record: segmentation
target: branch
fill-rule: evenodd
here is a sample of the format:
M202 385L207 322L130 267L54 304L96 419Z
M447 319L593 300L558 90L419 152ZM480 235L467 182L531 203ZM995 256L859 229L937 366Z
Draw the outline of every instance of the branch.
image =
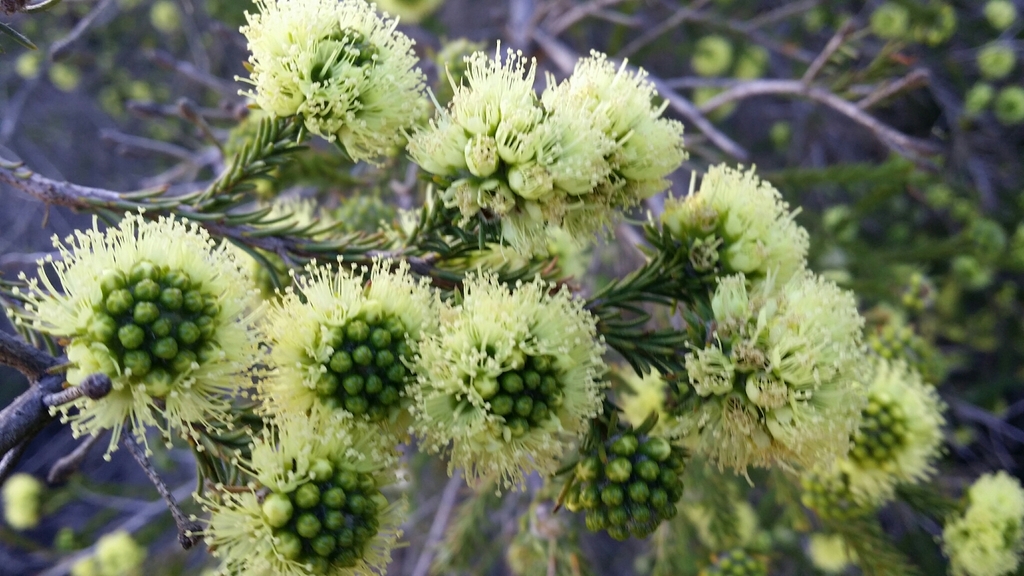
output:
M456 471L449 480L443 492L435 515L422 550L412 571L412 576L426 576L430 569L436 547L441 541L459 490L462 484L461 474Z
M660 95L668 101L669 106L690 122L692 126L706 135L709 140L729 155L744 162L750 156L745 149L721 132L688 100L677 93L663 80L650 74L647 78L654 84ZM579 56L569 47L547 32L537 28L533 32L534 39L553 61L564 73L570 73L574 68Z
M171 513L179 532L178 537L182 548L188 550L201 540L202 527L196 522L189 520L179 507L175 498L147 457L144 449L139 445L134 436L135 431L122 435L122 442L132 456L141 467L162 497Z
M786 95L802 97L828 106L868 129L884 144L892 150L920 162L920 156L938 154L940 150L935 144L909 136L883 123L865 112L858 105L845 100L831 92L821 88L805 85L802 81L792 80L754 80L740 84L721 93L710 99L698 109L705 114L731 102L761 95Z
M6 332L0 331L0 363L14 368L23 374L32 382L38 381L46 374L48 369L59 364L58 360L46 353L31 346L17 337Z

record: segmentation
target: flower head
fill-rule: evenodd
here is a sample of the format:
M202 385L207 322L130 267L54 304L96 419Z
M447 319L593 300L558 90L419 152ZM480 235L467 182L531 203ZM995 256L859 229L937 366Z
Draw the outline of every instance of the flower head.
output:
M623 412L624 419L635 427L640 427L647 418L653 413L657 413L660 418L652 431L657 434L665 435L669 418L666 406L666 397L670 393L667 382L656 370L644 375L639 375L631 368L627 366L614 366L613 371L624 380L631 393L618 394L616 399Z
M513 291L499 282L494 275L482 274L467 276L461 304L443 312L440 332L422 343L417 368L420 383L415 409L418 429L429 449L440 450L450 445L451 457L449 468L462 467L470 484L488 476L500 477L506 487L519 483L528 471L553 472L567 447L569 436L584 432L588 419L601 412L599 377L604 373L603 345L596 333L596 320L564 289L552 294L550 286L539 278L529 283L518 283Z
M257 484L249 490L219 493L201 500L211 515L205 537L215 556L222 559L221 573L279 576L383 574L398 536L405 509L405 500L389 502L380 490L394 481L394 454L381 442L385 439L368 426L351 421L350 417L315 409L308 414L287 413L275 417L271 426L253 443L251 459L243 464L251 470Z
M807 553L815 567L829 574L836 574L844 572L851 563L855 555L841 535L816 533L811 535L808 541Z
M590 201L591 205L603 204L619 209L635 205L645 198L665 190L670 183L665 178L678 168L687 156L683 146L683 125L677 121L662 117L666 104L656 105L657 91L643 69L629 70L626 61L617 66L601 53L595 51L579 61L570 77L556 85L549 77L549 85L541 97L546 107L554 109L577 109L585 111L597 128L614 145L605 155L612 172L594 192L601 202ZM584 222L588 216L586 212L570 214L570 223L574 218Z
M708 345L687 354L685 360L689 383L695 394L683 396L677 409L673 431L721 466L743 471L747 466L809 466L845 455L858 420L861 402L858 392L863 360L860 342L862 322L851 294L805 271L775 290L772 277L748 290L743 274L721 278L712 300L715 328Z
M287 290L281 299L270 306L261 328L271 346L270 359L272 370L260 386L261 393L272 411L304 412L317 405L349 413L361 420L393 423L402 411L409 385L415 380L410 370L420 339L437 329L436 299L424 282L412 278L407 264L380 260L369 270L333 269L312 264L307 267L307 276L297 277L297 288Z
M939 452L943 437L941 428L944 423L942 412L943 405L934 388L923 383L919 374L900 362L891 362L878 359L873 362L874 374L867 391L868 404L863 408L859 427L853 436L853 446L847 459L839 461L837 465L848 477L849 489L856 499L876 505L880 505L891 498L898 483L915 483L924 479L934 471L933 462Z
M500 217L503 237L515 251L528 255L546 250L548 226L560 227L568 220L570 233L594 234L609 218L591 213L596 209L603 215L609 209L592 198L594 190L609 177L610 167L606 158L614 144L596 127L588 110L570 107L546 107L539 101L534 90L536 63L509 49L503 61L500 49L493 60L480 51L466 57L465 84L456 86L450 105L426 128L413 135L407 148L414 160L426 170L451 181L442 197L447 206L457 206L466 220L482 212Z
M25 530L33 528L38 525L40 518L40 499L45 487L34 476L24 473L18 473L13 475L4 482L2 490L4 520L13 528L17 530Z
M1003 576L1011 573L1019 566L1024 549L1024 492L1019 481L1001 470L995 474L987 474L981 477L972 485L967 494L968 506L964 513L955 517L946 524L942 533L944 551L950 559L952 576Z
M57 261L47 260L56 273L60 288L51 282L41 261L38 279L30 280L29 309L32 328L70 341L65 350L72 366L66 380L76 386L92 373L105 373L114 384L110 394L96 401L84 396L60 407L78 435L112 429L111 450L115 448L127 418L138 436L146 425L156 425L167 435L172 426L190 434L195 425L228 418L231 397L249 382L241 375L255 362L256 342L251 313L257 306L251 278L240 267L227 245L216 246L206 232L194 224L172 218L146 221L141 214L127 214L118 227L101 232L97 227L53 243L62 257Z
M425 78L418 68L412 40L396 30L398 21L380 17L371 5L362 0L257 0L259 12L246 14L248 24L240 29L249 42L252 79L246 81L255 87L255 92L250 94L263 109L276 116L301 115L308 130L332 141L338 141L353 160L373 160L385 155L404 141L403 132L415 122L421 108L419 103Z
M699 270L711 270L717 263L725 273L744 273L750 280L764 279L770 272L775 274L776 282L784 283L805 266L809 242L807 232L793 221L796 215L782 199L780 192L756 176L753 169L744 172L724 165L717 165L710 168L702 180L699 190L680 199L669 198L661 218L664 227L674 239L683 243L690 252L691 263Z

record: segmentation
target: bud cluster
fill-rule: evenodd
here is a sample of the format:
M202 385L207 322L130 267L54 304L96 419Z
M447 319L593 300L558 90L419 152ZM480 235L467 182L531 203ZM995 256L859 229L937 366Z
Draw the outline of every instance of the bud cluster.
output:
M316 391L325 405L332 408L342 408L358 416L364 415L372 421L379 421L387 415L390 408L397 405L410 374L405 362L411 361L413 353L406 340L406 330L401 320L395 317L383 316L375 320L356 319L332 331L330 345L334 350L316 386Z
M870 395L867 406L862 410L860 426L853 436L854 445L848 457L860 464L872 463L881 465L892 459L895 452L903 447L907 441L907 428L906 417L902 406L885 392Z
M684 468L681 450L673 447L665 438L634 433L630 428L608 439L604 450L592 449L576 466L573 485L566 495L565 505L571 511L585 510L586 527L592 531L606 530L616 540L624 540L630 537L642 538L651 534L663 520L674 518L677 512L676 503L682 495L683 489L681 478Z
M829 471L817 470L804 475L801 479L801 484L803 491L801 498L802 503L823 519L828 521L843 522L864 517L872 513L872 509L868 506L858 503L850 489L848 479L844 473L834 469Z
M718 555L713 563L706 572L707 576L768 576L768 565L762 560L752 556L742 549L734 549Z
M217 345L211 340L220 310L216 297L205 292L201 283L193 282L186 272L170 270L142 259L127 274L111 269L104 270L99 276L104 303L96 308L87 330L89 339L106 347L120 371L145 384L147 392L152 397L165 397L171 390L171 384L190 371L197 362L204 362L218 354Z
M328 574L331 567L352 568L364 555L364 549L377 533L379 528L378 512L388 504L372 475L341 469L335 470L327 460L317 460L312 467L313 481L301 485L289 493L273 492L263 500L262 510L268 524L274 528L274 536L278 541L277 550L288 559L311 566L314 574Z

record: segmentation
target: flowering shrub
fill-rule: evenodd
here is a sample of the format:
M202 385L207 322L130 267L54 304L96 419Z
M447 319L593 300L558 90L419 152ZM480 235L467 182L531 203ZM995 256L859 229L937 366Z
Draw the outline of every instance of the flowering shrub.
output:
M91 225L53 224L52 253L0 256L0 303L18 336L0 331L0 363L20 371L32 384L0 413L5 548L52 542L50 554L11 554L13 571L107 576L174 572L285 576L447 573L721 575L848 573L914 576L947 567L953 576L1001 576L1019 573L1024 549L1024 491L1015 476L1024 334L1019 273L1024 269L1024 204L1006 190L1020 188L1019 125L1024 119L1017 6L1006 0L961 6L938 0L772 3L744 0L688 3L510 3L506 40L443 40L449 22L472 13L487 36L490 6L431 0L270 0L139 6L132 0L87 7L4 0L0 36L31 49L33 36L49 43L48 59L27 51L0 72L0 87L17 78L16 97L0 90L0 182L47 205L93 214ZM36 127L19 116L41 82L71 102L92 89L106 120L145 114L146 137L108 130L112 142L176 159L102 174L121 193L44 176L27 166L58 172L28 139ZM142 56L190 82L158 81L155 67L137 70L122 49L137 31L104 13L145 9L153 33ZM163 500L138 503L131 473L120 467L130 457ZM174 555L165 544L166 509L184 550L205 543L207 554ZM45 7L77 24L63 36L36 26ZM89 66L120 71L97 85ZM89 450L104 441L103 466L92 466ZM0 248L18 234L0 228Z

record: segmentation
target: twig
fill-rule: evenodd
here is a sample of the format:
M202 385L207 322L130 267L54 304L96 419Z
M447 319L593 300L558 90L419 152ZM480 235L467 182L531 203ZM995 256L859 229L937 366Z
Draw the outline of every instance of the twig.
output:
M553 35L557 36L576 23L590 15L599 11L606 7L621 3L626 0L593 0L583 4L577 5L562 14L556 19L550 22L546 26L547 30Z
M169 143L151 139L122 133L113 129L101 129L100 136L102 140L116 144L125 152L130 149L167 155L188 162L193 162L193 153L186 148Z
M670 16L659 24L651 28L630 42L615 54L617 58L628 58L657 38L695 16L708 0L698 0L691 6L685 6L678 9Z
M111 5L117 5L113 0L101 0L88 14L78 21L71 31L64 37L54 42L49 51L49 57L51 61L56 61L63 58L69 51L71 45L79 39Z
M6 453L0 461L0 486L4 483L16 467L29 443L28 438L19 443L13 448Z
M534 23L536 8L536 4L534 0L509 0L509 7L508 28L511 46L515 49L524 51L528 48Z
M804 0L797 2L789 2L775 9L753 18L746 22L746 26L750 29L757 29L803 13L817 6L822 0Z
M647 78L654 84L660 95L668 101L670 107L684 117L698 130L705 134L709 140L727 154L743 162L749 155L742 147L716 128L691 102L674 91L660 78L651 75ZM534 38L551 59L565 74L572 71L579 56L569 47L538 27L534 32Z
M0 331L0 363L14 368L23 374L32 382L37 381L45 375L48 369L60 363L59 361L48 354L31 346L19 338L6 332Z
M44 377L19 396L9 405L0 412L0 454L5 454L14 448L21 442L34 436L53 420L48 408L41 399L48 394L61 391L64 380L64 375L51 375Z
M412 576L426 576L430 570L435 550L442 538L457 497L458 491L462 484L461 475L457 470L449 480L442 494L435 516L428 533L425 543L412 572Z
M179 532L178 538L182 548L188 550L201 540L202 526L196 522L189 520L179 507L175 498L149 460L144 450L135 439L133 431L122 435L122 442L127 449L149 478L163 498L172 515Z
M102 437L102 433L97 433L86 437L73 451L54 462L49 471L46 478L48 484L53 485L57 485L65 483L71 475L77 472L82 462L90 450Z
M929 142L911 137L890 127L871 116L852 103L824 89L806 86L802 81L784 80L754 80L740 84L717 95L703 104L699 110L706 114L730 102L761 95L786 95L802 97L828 106L868 129L889 148L916 161L922 161L918 154L929 155L937 154L939 150L937 146Z
M238 89L236 85L201 70L191 63L178 60L168 53L160 50L155 50L147 54L148 58L159 66L175 71L190 80L208 87L227 97L237 99Z
M946 398L947 403L957 415L963 418L983 425L993 432L1022 444L1024 444L1024 431L1011 425L987 411L967 402L953 398Z
M812 61L801 80L804 85L810 85L810 84L836 51L840 48L853 29L852 21L846 21L836 32L816 58Z
M864 98L856 103L857 107L864 111L882 101L900 92L928 85L930 81L930 75L927 69L916 69L899 79L882 85Z
M77 385L58 392L43 396L42 401L46 406L53 407L59 406L85 396L94 400L100 399L108 394L112 387L112 382L106 374L96 373L88 376Z

